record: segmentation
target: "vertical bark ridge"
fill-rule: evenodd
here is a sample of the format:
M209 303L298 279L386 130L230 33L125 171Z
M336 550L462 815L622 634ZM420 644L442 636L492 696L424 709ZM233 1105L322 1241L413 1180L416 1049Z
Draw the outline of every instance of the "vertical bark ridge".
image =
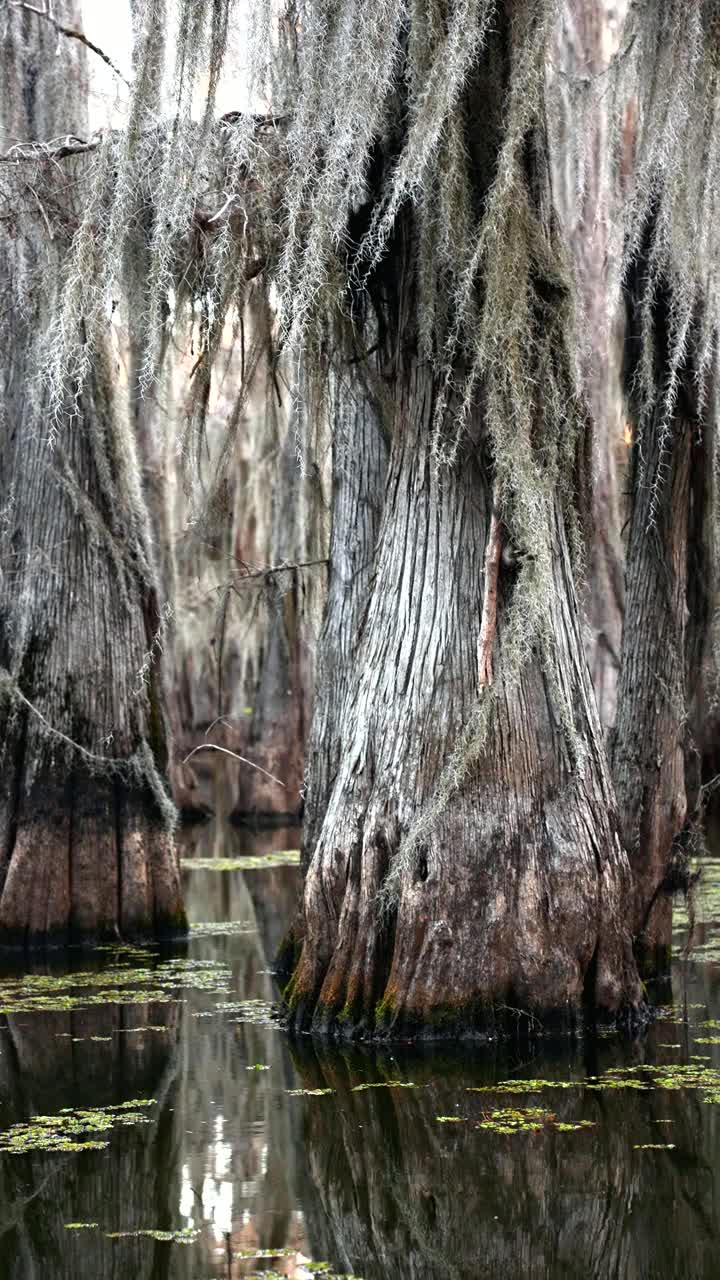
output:
M333 433L332 527L330 543L327 604L318 651L317 687L308 755L308 778L303 836L303 861L306 869L319 836L320 829L338 767L345 724L345 707L363 615L367 605L383 502L388 443L382 428L380 406L363 376L349 368L336 377L331 394Z
M703 449L693 442L693 426L685 417L674 421L668 453L653 442L645 442L646 465L643 469L637 447L634 463L633 509L628 548L627 601L617 724L612 741L612 762L624 842L630 857L634 881L633 930L648 973L669 967L672 923L672 898L662 889L669 869L673 847L684 827L688 809L686 785L688 679L687 660L689 635L688 580L690 486L692 470L706 465ZM660 466L667 469L659 511L651 517L652 486ZM698 658L691 664L698 675Z

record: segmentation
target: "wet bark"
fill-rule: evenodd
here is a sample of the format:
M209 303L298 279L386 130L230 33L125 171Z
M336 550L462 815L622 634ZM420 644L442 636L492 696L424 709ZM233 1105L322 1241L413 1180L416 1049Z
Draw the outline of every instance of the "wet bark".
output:
M4 779L0 819L0 943L7 946L58 943L121 933L153 935L185 927L179 878L163 781L169 749L156 637L160 619L160 595L154 574L147 513L138 484L134 444L113 404L113 370L106 353L98 349L74 410L62 423L54 448L50 448L48 399L36 366L38 341L46 327L77 213L72 194L83 183L69 184L47 164L41 171L43 208L22 209L22 225L5 224L0 237L0 278L12 304L1 322L4 356L1 375L0 502L3 512L0 563L0 734ZM5 76L2 117L16 137L43 138L83 128L82 67L58 62L69 43L31 12L11 10L7 17L2 54ZM70 3L57 20L78 18Z

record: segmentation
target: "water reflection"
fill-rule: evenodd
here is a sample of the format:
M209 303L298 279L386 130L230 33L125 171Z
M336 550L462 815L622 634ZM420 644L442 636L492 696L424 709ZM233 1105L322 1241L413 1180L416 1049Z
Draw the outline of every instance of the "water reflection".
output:
M292 866L265 870L185 873L190 918L215 929L192 938L185 954L75 957L75 981L85 981L72 1010L26 1004L0 1019L0 1147L11 1126L35 1117L153 1097L147 1123L113 1127L105 1150L0 1154L0 1280L121 1276L181 1280L226 1280L264 1274L310 1277L305 1260L327 1261L334 1272L378 1280L577 1277L702 1279L716 1275L720 1216L716 1170L720 1151L720 1081L720 968L711 949L719 928L711 905L701 909L705 963L679 962L674 977L675 1008L635 1045L607 1039L585 1046L546 1047L532 1058L508 1058L499 1049L341 1050L289 1039L267 1013L276 995L268 965L293 911L298 873ZM281 830L260 838L209 824L186 834L187 857L226 857L297 847L297 832ZM500 1133L486 1124L501 1108L536 1117L537 1131ZM510 1077L575 1084L515 1093L480 1092ZM136 1230L186 1233L180 1240L150 1236L108 1236ZM93 1229L67 1230L67 1223L98 1223ZM83 991L105 1002L83 1007ZM0 1005L11 989L0 978ZM130 965L124 986L116 966ZM597 1076L614 1087L593 1088Z
M423 1058L404 1058L398 1075L415 1083L416 1089L382 1088L357 1091L357 1080L387 1077L388 1060L307 1050L295 1059L307 1088L332 1087L335 1095L305 1109L302 1146L307 1160L305 1206L313 1248L341 1269L375 1280L395 1275L409 1278L501 1277L701 1277L717 1275L717 1190L713 1167L714 1133L703 1152L696 1143L708 1110L690 1095L673 1094L670 1104L660 1091L588 1094L580 1103L574 1090L502 1098L509 1107L552 1107L560 1121L593 1120L593 1129L561 1133L548 1126L539 1133L496 1134L474 1127L489 1113L489 1095L466 1093L468 1086L497 1079L496 1064L484 1071L475 1059L431 1053ZM546 1054L523 1068L523 1074L551 1079L582 1078L587 1064ZM634 1143L667 1142L670 1128L675 1150L633 1150ZM447 1116L463 1116L457 1123L437 1121ZM671 1127L656 1123L672 1117ZM607 1066L614 1055L603 1054Z
M140 1128L120 1128L106 1150L0 1156L0 1276L5 1280L75 1279L83 1275L109 1276L115 1267L136 1278L170 1275L168 1244L131 1238L111 1242L96 1232L67 1231L66 1222L109 1222L112 1230L121 1219L123 1230L166 1225L172 1220L172 1179L173 1117L170 1103L176 1077L179 1024L177 1006L149 1003L126 1008L96 1007L80 1012L48 1012L7 1016L0 1034L0 1130L41 1115L58 1115L66 1108L103 1108L135 1098L155 1098L151 1120ZM149 1024L165 1029L149 1033L134 1030Z

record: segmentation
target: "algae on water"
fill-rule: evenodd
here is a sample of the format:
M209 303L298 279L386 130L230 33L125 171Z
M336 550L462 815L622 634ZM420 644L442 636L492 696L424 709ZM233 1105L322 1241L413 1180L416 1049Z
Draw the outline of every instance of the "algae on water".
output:
M300 862L300 850L295 850L273 852L262 855L241 855L236 857L214 858L186 858L181 860L181 869L189 871L246 871L250 870L292 866L298 866Z
M30 1121L15 1124L0 1134L0 1151L20 1155L35 1151L58 1152L73 1152L103 1149L109 1145L108 1134L118 1126L137 1125L151 1122L146 1110L155 1104L155 1099L134 1099L123 1103L100 1108L77 1109L65 1108L57 1115L37 1115Z

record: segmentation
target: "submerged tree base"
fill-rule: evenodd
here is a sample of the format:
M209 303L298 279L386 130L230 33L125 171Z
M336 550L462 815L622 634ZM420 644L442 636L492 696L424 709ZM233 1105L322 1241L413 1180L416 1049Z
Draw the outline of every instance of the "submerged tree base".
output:
M307 1010L294 995L291 982L286 989L289 1030L341 1042L361 1041L376 1043L458 1041L528 1041L538 1038L582 1038L613 1030L628 1035L638 1034L653 1021L652 1008L646 1003L625 1006L614 1013L592 1010L524 1009L511 1003L485 1003L479 1000L463 1004L449 1002L415 1013L396 1008L387 994L376 1006L372 1026L361 1012L359 1016L347 1007L340 1010L324 1005L316 1005L310 1022L306 1018Z

